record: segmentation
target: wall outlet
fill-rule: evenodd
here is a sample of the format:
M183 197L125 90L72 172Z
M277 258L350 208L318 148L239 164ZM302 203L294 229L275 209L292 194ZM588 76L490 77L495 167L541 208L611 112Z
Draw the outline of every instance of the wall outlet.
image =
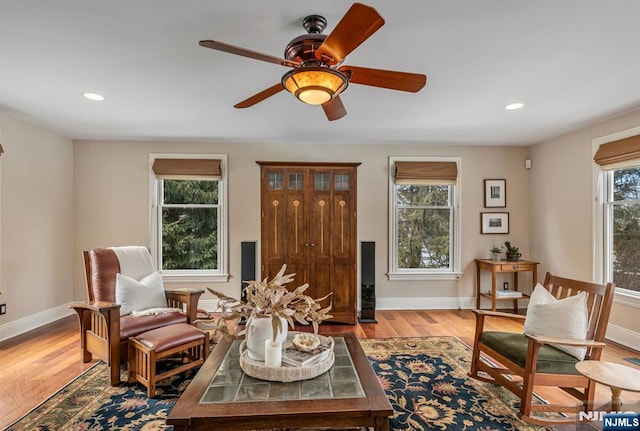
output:
M2 315L6 314L6 304L0 304L0 315Z

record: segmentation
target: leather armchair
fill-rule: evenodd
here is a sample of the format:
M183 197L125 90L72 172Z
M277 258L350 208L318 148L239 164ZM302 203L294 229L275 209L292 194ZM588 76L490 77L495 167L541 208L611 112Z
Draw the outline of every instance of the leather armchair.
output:
M175 289L164 289L168 307L177 308L184 311L137 316L131 315L120 316L120 305L116 303L116 276L120 271L120 263L114 250L109 248L98 248L83 252L88 302L71 304L70 308L75 310L79 318L81 342L81 362L89 362L94 357L102 360L108 365L111 385L117 385L120 381L120 365L128 361L128 339L147 331L161 327L181 323L193 323L196 319L198 298L205 291L191 288Z

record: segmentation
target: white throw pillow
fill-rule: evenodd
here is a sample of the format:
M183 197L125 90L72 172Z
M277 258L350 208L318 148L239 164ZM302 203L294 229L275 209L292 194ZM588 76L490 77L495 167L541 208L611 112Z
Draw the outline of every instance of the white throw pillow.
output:
M160 272L154 272L139 281L125 275L118 273L116 276L116 303L121 304L120 314L122 316L130 314L134 311L139 311L154 308L167 307L167 303L163 286L162 277Z
M524 334L551 336L581 340L586 340L588 326L587 303L587 296L585 292L559 300L540 284L538 282L530 298L524 326ZM555 345L553 346L566 352L580 360L584 359L587 349L586 347Z

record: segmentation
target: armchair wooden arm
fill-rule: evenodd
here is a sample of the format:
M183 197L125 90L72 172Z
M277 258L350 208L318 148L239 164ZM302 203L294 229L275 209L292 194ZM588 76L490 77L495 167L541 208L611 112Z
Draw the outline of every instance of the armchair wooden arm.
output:
M91 302L89 303L71 303L68 307L75 310L80 309L84 309L86 310L99 312L104 311L116 309L120 309L120 304L108 302Z
M119 381L119 361L117 366L112 366L113 357L110 353L118 351L120 340L120 305L115 303L103 302L93 302L91 303L73 303L68 307L75 310L78 316L80 328L81 354L81 361L84 363L91 361L93 353L99 358L105 361L110 368L110 378L112 383Z
M521 315L501 312L486 310L481 310L477 309L471 311L475 314L476 320L475 334L474 339L478 341L484 329L485 317L504 318L508 319L524 321L526 316Z
M479 316L487 316L492 317L507 318L524 321L526 316L522 315L495 311L476 309L471 311L476 314L476 319Z
M183 309L187 315L189 324L193 324L197 318L197 307L199 298L204 292L203 290L191 288L177 288L173 289L165 289L165 295L167 299L168 306L171 307Z
M606 346L606 343L592 340L582 340L566 338L548 336L525 334L525 338L526 337L533 340L539 344L556 344L569 346L588 347L598 347L602 348Z

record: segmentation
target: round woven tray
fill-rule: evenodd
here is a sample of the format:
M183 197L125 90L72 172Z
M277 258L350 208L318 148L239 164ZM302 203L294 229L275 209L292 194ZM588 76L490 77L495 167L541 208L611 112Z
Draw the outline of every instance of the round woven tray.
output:
M264 362L251 359L248 355L246 345L246 341L243 340L240 346L240 365L243 371L248 375L258 379L271 381L288 382L310 379L322 374L328 370L333 366L335 359L333 349L334 343L332 338L319 335L322 344L329 343L331 351L325 359L304 367L283 366L279 367L267 367ZM293 335L290 331L289 336Z

